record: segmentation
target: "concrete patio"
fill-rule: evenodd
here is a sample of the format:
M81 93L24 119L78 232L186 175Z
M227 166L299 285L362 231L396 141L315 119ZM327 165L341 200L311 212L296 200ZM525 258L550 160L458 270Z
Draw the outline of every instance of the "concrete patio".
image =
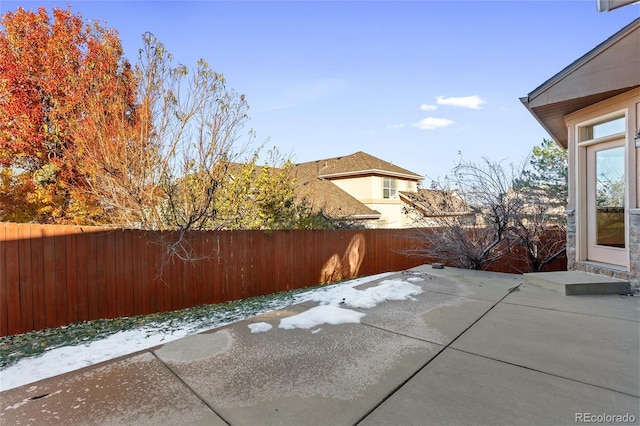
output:
M383 279L423 278L412 283L421 286L425 292L408 301L388 301L370 309L354 309L366 313L360 324L323 325L312 329L279 330L278 321L316 306L309 301L107 362L0 393L0 424L73 425L157 424L242 425L361 425L520 424L535 425L597 423L640 423L640 297L612 295L567 296L545 288L523 283L523 276L447 268L439 270L425 265ZM265 321L275 327L265 333L251 334L248 324ZM378 285L374 281L362 287Z

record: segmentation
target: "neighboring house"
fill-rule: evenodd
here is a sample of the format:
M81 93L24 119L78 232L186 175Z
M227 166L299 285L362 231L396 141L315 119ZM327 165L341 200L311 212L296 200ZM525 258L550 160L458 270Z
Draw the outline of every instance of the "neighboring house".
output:
M361 151L350 155L297 164L294 171L299 194L307 199L315 209L320 209L329 215L357 221L369 228L404 228L416 226L413 219L402 210L406 205L403 199L403 194L417 193L421 182L425 177Z
M400 196L405 205L405 211L413 220L416 226L442 226L449 223L449 218L454 219L455 223L459 223L463 225L474 225L478 223L478 212L468 206L466 202L454 192L450 191L427 189L418 189L418 192L401 192Z
M546 81L521 101L558 144L567 149L569 154L569 194L566 214L568 227L567 244L568 269L590 272L628 280L636 287L640 286L640 185L638 184L640 159L640 17Z

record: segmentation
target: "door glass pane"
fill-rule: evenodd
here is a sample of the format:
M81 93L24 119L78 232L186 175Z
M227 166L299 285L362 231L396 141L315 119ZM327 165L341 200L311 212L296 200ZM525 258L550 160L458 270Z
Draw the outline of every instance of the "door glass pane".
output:
M624 146L596 152L596 234L596 244L606 246L625 248L625 244L624 187L625 170L624 159Z

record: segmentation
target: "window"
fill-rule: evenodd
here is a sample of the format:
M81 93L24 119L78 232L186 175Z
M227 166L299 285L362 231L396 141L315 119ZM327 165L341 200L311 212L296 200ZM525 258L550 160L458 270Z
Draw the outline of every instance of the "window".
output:
M397 198L396 183L396 179L392 178L383 178L383 198L386 199L393 199Z
M620 134L625 132L626 124L626 117L623 116L598 122L594 124L580 128L579 138L579 142L587 142L592 140L604 138Z
M595 153L595 199L596 245L625 248L625 214L624 210L625 182L625 149L623 145L615 148L603 149Z

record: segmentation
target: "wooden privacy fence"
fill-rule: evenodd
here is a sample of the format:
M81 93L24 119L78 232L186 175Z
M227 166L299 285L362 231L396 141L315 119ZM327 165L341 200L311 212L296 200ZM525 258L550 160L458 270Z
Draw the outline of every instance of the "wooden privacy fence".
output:
M204 258L188 262L165 256L166 247L159 243L157 233L94 227L2 223L0 230L0 335L13 334L92 319L128 316L174 310L203 304L218 303L387 271L407 269L424 262L420 259L407 257L400 252L410 245L409 234L390 230L303 230L275 231L269 234L259 231L210 231L189 233L187 239L192 250ZM161 236L170 240L172 234L166 233Z
M159 244L159 236L169 240L176 234L94 227L0 223L0 336L59 326L85 320L122 317L174 310L205 304L218 303L383 272L404 270L431 261L427 259L408 256L403 253L417 244L415 230L286 230L267 233L260 231L195 231L188 234L186 240L193 251L201 256L199 260L187 261L165 257L166 246ZM522 272L522 259L514 257L493 265L493 270L505 272Z

